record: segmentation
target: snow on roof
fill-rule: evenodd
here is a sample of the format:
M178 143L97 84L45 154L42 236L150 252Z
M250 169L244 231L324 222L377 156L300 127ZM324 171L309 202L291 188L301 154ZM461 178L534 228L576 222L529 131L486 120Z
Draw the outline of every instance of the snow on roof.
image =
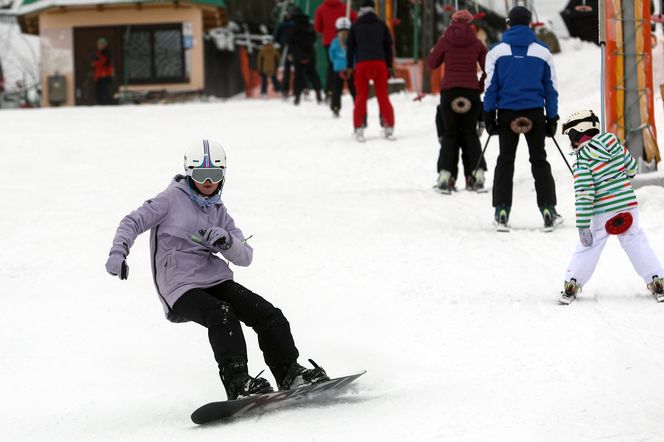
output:
M175 0L24 0L16 2L14 9L17 15L22 15L46 9L58 7L71 6L75 6L121 4L152 3L171 3ZM190 3L208 5L222 8L226 7L224 0L184 0L183 3Z

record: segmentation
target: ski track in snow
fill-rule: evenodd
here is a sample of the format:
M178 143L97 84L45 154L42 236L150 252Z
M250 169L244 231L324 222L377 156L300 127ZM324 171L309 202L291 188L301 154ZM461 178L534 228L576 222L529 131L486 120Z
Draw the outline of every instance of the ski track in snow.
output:
M517 155L511 234L495 233L492 223L491 193L477 194L461 190L448 197L432 191L438 147L433 122L437 97L426 97L420 104L402 94L393 97L397 118L396 142L380 140L375 99L371 101L367 144L352 141L351 104L346 98L341 119L333 120L328 109L304 100L299 108L276 100L231 100L224 103L134 107L49 109L0 112L0 146L6 168L0 191L2 246L0 250L0 280L4 314L0 326L0 439L15 441L219 440L284 441L387 441L452 440L456 441L663 440L664 308L649 295L616 241L609 241L595 275L570 307L556 304L566 266L576 243L572 179L555 146L547 140L564 225L552 233L542 233L524 140ZM192 324L171 324L163 319L150 274L147 234L140 236L129 255L130 280L111 279L102 267L120 218L163 189L181 168L183 144L200 136L217 139L226 147L229 159L224 201L256 251L250 268L234 268L237 280L282 308L290 322L302 359L313 358L333 376L368 370L342 398L244 418L203 428L191 424L189 414L203 403L224 398L204 329ZM598 87L591 81L579 81L579 60L588 79L598 78L598 48L575 41L564 41L564 52L556 57L562 118L579 107L599 107ZM638 190L643 225L655 250L664 258L664 189L648 187ZM251 373L265 368L252 330L246 330ZM498 148L495 137L487 149L490 187ZM662 106L658 97L657 118L661 122Z

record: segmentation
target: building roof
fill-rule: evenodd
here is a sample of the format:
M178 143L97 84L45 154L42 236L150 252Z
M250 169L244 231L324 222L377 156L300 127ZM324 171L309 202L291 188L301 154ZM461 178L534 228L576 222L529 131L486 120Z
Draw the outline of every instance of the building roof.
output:
M47 9L58 7L66 7L108 5L117 4L158 3L172 3L167 0L23 0L18 2L13 11L18 15L28 14ZM224 0L183 0L182 3L191 3L212 6L222 8L226 7ZM176 0L171 1L176 2Z

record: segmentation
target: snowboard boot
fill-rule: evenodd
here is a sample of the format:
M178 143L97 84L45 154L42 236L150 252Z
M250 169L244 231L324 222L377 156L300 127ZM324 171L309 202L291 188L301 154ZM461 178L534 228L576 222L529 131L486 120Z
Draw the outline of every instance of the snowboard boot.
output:
M386 126L385 125L382 129L383 135L385 139L391 140L395 140L394 133L394 127Z
M561 293L560 297L559 302L564 305L569 305L575 298L576 300L576 295L581 288L577 283L576 279L572 278L570 280L565 282L564 289Z
M269 382L264 378L260 377L261 372L257 377L251 377L248 373L246 362L232 361L223 366L220 370L220 375L226 391L228 400L234 400L254 395L268 393L274 391Z
M439 173L438 179L437 183L435 187L438 192L444 194L451 194L452 188L451 182L453 179L449 171L443 169Z
M648 290L654 295L655 295L658 302L664 302L664 278L661 278L656 275L652 277L652 282L648 283L647 286Z
M553 231L557 226L563 222L563 218L557 213L554 206L541 206L540 209L544 222L544 226L543 230L547 232Z
M494 225L498 232L509 232L510 228L508 223L509 221L509 216L511 207L504 205L500 205L495 207L494 221Z
M279 390L283 391L321 382L329 380L325 370L316 364L313 360L309 359L309 362L313 365L314 369L308 369L302 366L296 361L285 366L272 368L271 369L279 386Z

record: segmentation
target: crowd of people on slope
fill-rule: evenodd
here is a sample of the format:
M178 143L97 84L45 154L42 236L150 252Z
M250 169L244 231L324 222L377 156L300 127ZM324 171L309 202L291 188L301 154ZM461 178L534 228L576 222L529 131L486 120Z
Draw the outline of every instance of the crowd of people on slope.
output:
M275 32L275 39L280 49L280 64L283 71L282 81L273 88L287 99L291 94L291 80L293 71L293 103L299 106L304 91L313 89L318 103L329 102L333 116L339 117L344 87L348 88L354 103L353 119L354 135L358 141L364 141L364 129L367 125L366 108L369 92L369 85L372 81L379 106L379 120L384 136L389 139L393 139L394 123L394 111L388 95L388 80L393 74L393 42L391 32L385 23L377 16L374 0L363 0L358 11L353 10L340 0L325 0L315 11L313 23L308 15L300 8L294 5L287 7L283 18L277 26ZM267 79L273 76L272 66L263 62L265 58L274 59L273 45L267 44L260 50L258 67L262 80L261 94L267 94ZM323 84L316 69L316 33L320 35L325 50L327 67Z

